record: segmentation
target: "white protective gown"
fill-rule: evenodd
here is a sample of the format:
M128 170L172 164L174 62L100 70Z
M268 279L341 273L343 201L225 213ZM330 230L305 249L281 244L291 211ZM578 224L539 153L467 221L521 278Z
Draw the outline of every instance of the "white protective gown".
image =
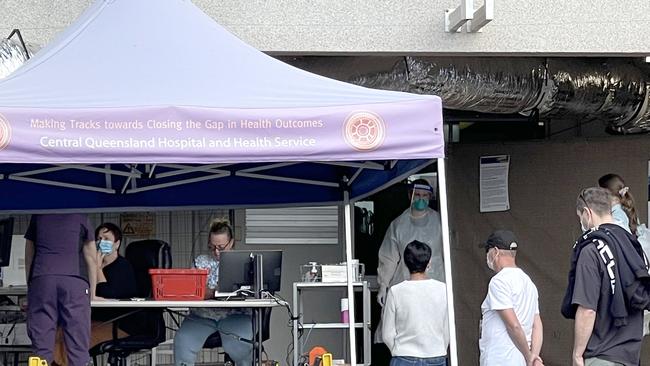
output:
M386 290L392 286L410 278L409 271L403 261L403 254L407 245L414 240L428 244L432 252L430 269L427 273L430 278L445 282L445 277L443 255L441 222L439 213L429 208L425 209L428 213L422 217L416 218L411 217L411 208L406 210L391 223L386 233L378 254L378 261L377 278L380 289L385 288ZM381 321L375 335L375 343L382 343Z

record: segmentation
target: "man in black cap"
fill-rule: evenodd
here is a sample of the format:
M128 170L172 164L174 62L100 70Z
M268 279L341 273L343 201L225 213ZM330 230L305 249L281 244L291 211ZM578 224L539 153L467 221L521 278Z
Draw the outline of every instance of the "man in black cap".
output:
M511 231L503 230L497 230L480 246L485 248L487 266L496 273L490 281L486 298L481 307L482 313L481 334L479 342L481 366L515 366L542 365L542 361L539 355L541 349L543 337L542 324L539 313L538 292L536 287L527 274L516 266L515 258L518 247L518 242L515 236Z

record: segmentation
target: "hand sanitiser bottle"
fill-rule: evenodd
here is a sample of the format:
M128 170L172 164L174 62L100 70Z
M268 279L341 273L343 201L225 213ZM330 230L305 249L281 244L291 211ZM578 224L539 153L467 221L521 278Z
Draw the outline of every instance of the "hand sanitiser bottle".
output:
M346 324L349 323L349 305L348 298L342 298L341 301L341 322Z

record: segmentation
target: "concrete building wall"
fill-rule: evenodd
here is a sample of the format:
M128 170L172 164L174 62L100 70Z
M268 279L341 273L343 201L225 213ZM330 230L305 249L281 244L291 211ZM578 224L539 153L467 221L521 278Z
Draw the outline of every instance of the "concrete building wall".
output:
M380 54L481 55L588 55L641 56L650 55L650 38L645 35L649 24L650 4L647 0L614 1L600 0L576 0L567 2L562 0L495 0L494 20L480 33L472 34L464 33L452 34L444 32L444 11L459 5L461 0L368 0L346 1L320 0L253 0L249 1L229 0L195 0L196 4L216 20L245 41L266 52L277 54ZM47 1L1 0L0 5L0 36L7 35L14 28L20 28L30 41L44 45L72 21L90 4L90 0L55 0ZM477 0L477 8L483 1Z

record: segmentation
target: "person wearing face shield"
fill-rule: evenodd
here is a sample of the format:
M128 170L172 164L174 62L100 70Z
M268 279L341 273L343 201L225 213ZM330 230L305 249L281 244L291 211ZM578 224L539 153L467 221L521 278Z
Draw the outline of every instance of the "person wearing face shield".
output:
M429 202L433 196L433 189L425 179L417 179L410 185L408 195L410 207L394 220L390 224L378 253L378 261L377 278L379 286L377 301L383 308L387 292L390 287L409 279L410 275L402 256L407 245L413 241L419 241L429 246L431 250L431 264L426 273L429 278L443 282L445 279L442 246L442 235L440 217L438 213L429 207ZM381 320L375 334L375 343L383 343L382 328Z
M493 233L479 246L486 249L486 261L488 268L496 273L490 280L486 297L481 306L482 315L479 345L481 366L543 366L542 360L539 355L541 350L543 339L543 331L541 318L539 313L538 290L528 275L516 265L515 259L518 247L518 242L514 234L507 230L498 230Z
M576 199L576 211L583 233L576 241L573 248L567 287L561 309L563 317L574 320L574 339L572 357L572 366L600 366L639 365L643 334L643 309L650 307L650 275L648 271L648 261L636 237L627 230L616 224L612 214L612 200L610 191L597 187L584 189Z

